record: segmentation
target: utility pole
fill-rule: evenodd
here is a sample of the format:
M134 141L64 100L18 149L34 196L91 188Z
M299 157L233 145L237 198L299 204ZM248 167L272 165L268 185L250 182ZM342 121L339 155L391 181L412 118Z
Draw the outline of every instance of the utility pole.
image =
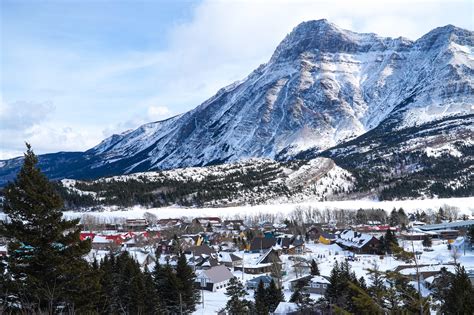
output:
M244 262L245 248L244 248L242 256L242 284L244 281Z
M417 284L418 288L420 307L420 315L423 315L424 313L422 297L420 281L420 276L418 263L415 250L414 247L413 236L411 241L412 245L412 250L414 255L414 259L416 268ZM413 235L413 231L412 234Z
M180 309L180 315L183 315L183 310L182 299L182 295L183 294L179 293L179 297Z

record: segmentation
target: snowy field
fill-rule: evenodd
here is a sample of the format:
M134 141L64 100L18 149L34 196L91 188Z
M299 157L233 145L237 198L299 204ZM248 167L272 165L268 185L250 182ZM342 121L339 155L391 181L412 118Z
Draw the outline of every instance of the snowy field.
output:
M64 212L66 218L80 218L86 214L94 216L100 219L104 222L108 221L112 222L117 219L134 218L141 218L147 212L154 214L158 219L171 218L213 216L224 218L231 218L235 216L253 216L269 214L284 219L293 211L298 207L324 210L345 209L350 210L378 208L384 209L388 212L394 208L398 208L402 207L408 213L417 211L428 210L432 210L436 211L441 207L451 206L459 209L459 214L474 215L474 197L467 197L463 198L432 199L416 200L390 201L361 200L314 202L271 204L252 206L224 207L212 208L193 208L173 207L151 208L135 207L124 210L118 210L111 208L108 210L100 212Z

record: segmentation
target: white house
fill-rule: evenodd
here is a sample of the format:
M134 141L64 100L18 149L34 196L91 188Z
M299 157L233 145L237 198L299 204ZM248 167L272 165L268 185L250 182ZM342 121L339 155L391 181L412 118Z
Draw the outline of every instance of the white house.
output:
M219 289L226 288L230 279L234 277L234 276L226 266L222 265L218 265L206 270L201 270L197 271L197 276L195 281L200 289L206 290L214 292Z

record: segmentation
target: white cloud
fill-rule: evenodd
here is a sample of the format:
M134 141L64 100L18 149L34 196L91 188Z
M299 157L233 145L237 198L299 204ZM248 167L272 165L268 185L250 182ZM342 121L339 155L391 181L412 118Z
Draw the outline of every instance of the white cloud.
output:
M148 116L150 120L162 120L168 118L172 115L172 112L168 107L164 106L156 106L152 105L148 107Z
M98 143L101 137L94 128L84 128L80 126L69 126L49 120L55 110L55 106L50 102L41 102L19 101L12 103L7 103L0 100L0 159L5 159L20 156L25 150L24 142L31 143L36 153L43 153L61 151L69 151L84 150Z

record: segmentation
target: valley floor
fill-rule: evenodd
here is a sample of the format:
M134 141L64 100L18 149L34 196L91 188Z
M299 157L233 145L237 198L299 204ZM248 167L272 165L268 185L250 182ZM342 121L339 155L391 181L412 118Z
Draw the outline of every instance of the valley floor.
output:
M431 210L436 211L441 207L450 206L459 210L459 215L474 215L474 197L466 197L464 198L428 199L412 200L390 201L362 200L334 201L320 202L316 201L312 202L272 204L268 204L253 206L223 207L211 208L194 208L174 207L152 208L134 207L122 210L111 207L106 211L96 212L87 212L88 215L92 215L96 217L101 221L105 223L114 221L119 219L142 218L146 212L154 214L158 219L188 217L216 216L223 218L246 217L263 215L271 215L282 220L297 208L326 210L343 209L352 210L378 208L386 210L388 212L395 208L402 208L409 213L419 211L426 211ZM66 218L79 218L85 215L85 212L70 211L63 213Z

